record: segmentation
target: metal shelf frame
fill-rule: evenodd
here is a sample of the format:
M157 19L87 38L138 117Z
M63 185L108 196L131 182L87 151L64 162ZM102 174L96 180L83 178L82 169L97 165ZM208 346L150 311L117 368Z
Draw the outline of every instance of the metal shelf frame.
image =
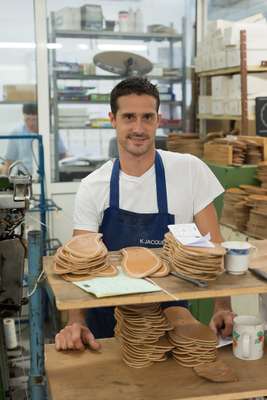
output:
M107 39L124 40L159 41L169 41L178 42L182 40L182 35L177 34L159 33L138 33L124 32L98 31L84 31L62 30L55 30L56 37L61 38L74 38L81 39L79 38L96 39Z
M56 74L58 80L81 80L79 81L88 80L121 80L121 76L117 75L90 75L78 73L74 73L63 72L57 71ZM178 76L165 76L147 75L148 80L154 80L166 82L166 81L171 82L180 82L182 81L182 77Z
M181 107L182 123L182 128L185 129L186 107L186 18L184 17L182 21L182 34L152 33L131 33L103 31L85 31L55 30L55 15L52 11L50 23L50 41L55 44L58 39L99 39L126 40L148 42L160 42L167 41L169 44L169 65L172 69L174 65L174 47L175 43L181 43L182 53L182 65L179 76L146 76L151 80L156 80L159 82L168 82L173 92L173 85L177 84L181 84L182 88L182 101L166 101L162 100L161 103L169 106L169 114L171 119L174 119L174 107ZM55 150L54 153L54 167L55 173L54 180L59 182L58 157L58 137L60 129L58 108L59 104L109 104L105 101L92 101L58 100L58 80L65 80L89 81L94 80L121 80L121 76L111 75L94 75L77 73L61 72L56 69L57 54L55 49L51 50L50 67L50 71L51 87L53 91L52 101L53 115L53 125L51 130L54 131L55 138L54 143ZM162 129L179 129L181 126L166 126Z
M82 130L80 129L87 130L114 130L114 128L112 127L99 127L81 126L75 126L65 127L59 126L58 129L61 130ZM167 125L161 126L160 125L158 129L180 129L181 125L177 124L178 125L171 125L165 124Z
M75 100L69 99L71 100L64 99L66 100L58 100L57 103L60 104L70 104L68 103L75 104L84 104L88 105L93 104L109 104L109 102L107 101L99 101L83 100ZM161 104L168 104L172 106L180 106L182 105L182 101L166 100L160 100Z

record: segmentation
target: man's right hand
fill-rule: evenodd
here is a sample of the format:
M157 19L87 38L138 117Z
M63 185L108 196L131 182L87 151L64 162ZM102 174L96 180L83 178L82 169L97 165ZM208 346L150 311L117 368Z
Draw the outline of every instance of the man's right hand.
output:
M101 350L101 345L96 340L94 336L88 327L81 323L74 322L65 326L55 337L55 345L57 351L64 350L84 350L86 344L93 350Z

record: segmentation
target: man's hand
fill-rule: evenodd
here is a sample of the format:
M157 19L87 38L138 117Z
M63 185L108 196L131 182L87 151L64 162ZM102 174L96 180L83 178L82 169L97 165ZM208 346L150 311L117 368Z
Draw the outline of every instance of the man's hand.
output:
M232 311L231 306L231 301L230 297L223 297L221 298L216 298L214 302L214 313L212 318L210 322L210 327L216 334L220 334L222 337L226 337L232 334L233 326L233 320L236 314Z
M60 351L61 350L85 350L85 345L89 345L92 350L100 350L101 346L96 340L94 336L88 327L81 323L74 322L65 326L55 337L55 342L56 350Z
M226 337L232 334L233 326L233 318L235 317L235 313L230 310L223 310L223 309L215 312L211 320L209 325L212 330L217 334L221 334L222 337Z

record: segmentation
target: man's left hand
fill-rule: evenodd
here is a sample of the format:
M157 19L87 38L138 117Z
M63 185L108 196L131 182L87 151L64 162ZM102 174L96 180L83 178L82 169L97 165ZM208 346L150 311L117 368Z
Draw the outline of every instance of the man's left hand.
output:
M219 334L223 337L226 337L232 334L233 326L233 318L234 318L236 314L230 310L219 310L214 313L209 325L212 330L217 334Z

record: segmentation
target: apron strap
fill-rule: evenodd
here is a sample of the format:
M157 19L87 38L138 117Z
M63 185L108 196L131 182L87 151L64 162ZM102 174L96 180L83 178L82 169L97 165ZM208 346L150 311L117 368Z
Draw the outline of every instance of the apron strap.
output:
M163 213L168 214L167 192L166 187L165 173L163 163L160 155L156 150L155 163L156 182L157 194L157 198L159 213Z
M165 173L163 163L160 155L156 150L155 161L156 187L157 191L157 200L159 213L168 213L167 194L166 186ZM114 207L119 208L119 184L120 164L119 159L116 159L113 165L110 183L110 207Z
M119 159L115 159L112 170L112 173L110 183L110 203L109 201L110 207L114 207L119 208L119 182L120 164Z

